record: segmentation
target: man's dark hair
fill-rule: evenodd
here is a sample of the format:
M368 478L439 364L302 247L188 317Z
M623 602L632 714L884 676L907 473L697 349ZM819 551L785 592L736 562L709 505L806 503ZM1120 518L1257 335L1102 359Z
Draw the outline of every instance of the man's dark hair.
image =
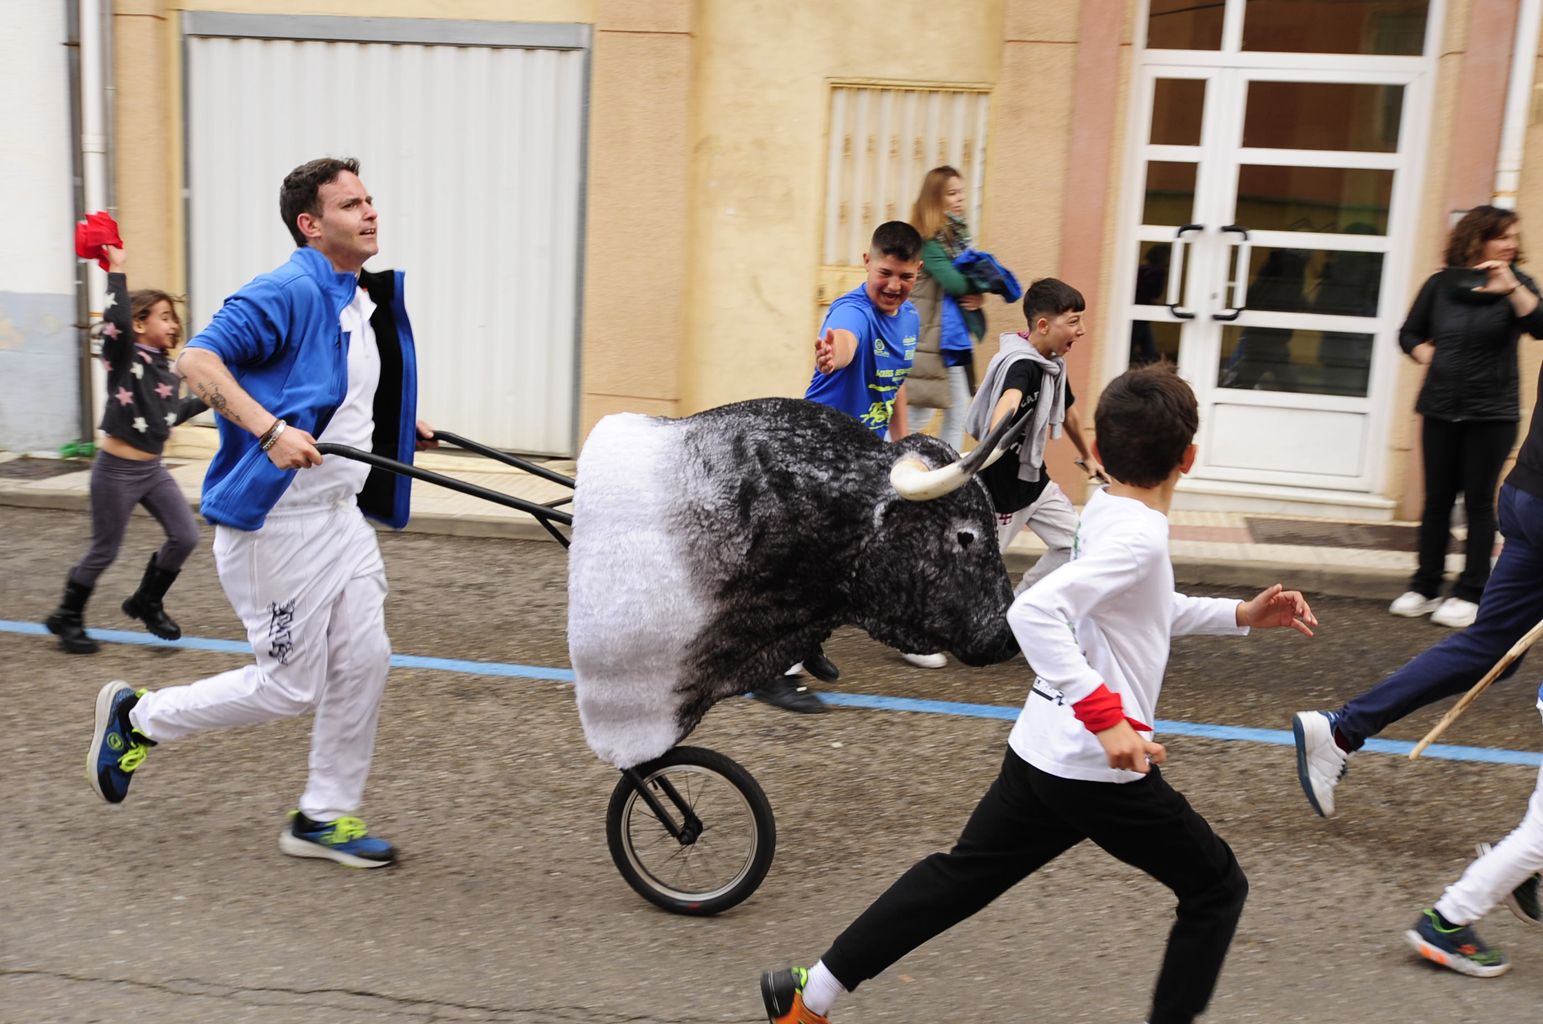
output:
M918 231L911 225L903 221L890 221L882 224L874 231L870 246L870 254L877 256L890 256L905 262L919 260L923 241Z
M1095 415L1096 440L1101 461L1113 479L1134 487L1155 487L1164 482L1181 461L1198 428L1198 406L1194 394L1172 363L1163 362L1127 370L1108 384L1099 399Z
M319 196L320 187L335 180L344 171L358 175L359 163L357 159L327 157L313 160L299 166L286 175L281 187L280 200L281 217L299 248L307 247L308 241L297 225L297 218L303 212L319 217L322 211Z
M1043 278L1032 282L1024 297L1023 308L1030 329L1039 317L1053 319L1067 312L1083 312L1086 308L1084 297L1078 290L1056 278Z

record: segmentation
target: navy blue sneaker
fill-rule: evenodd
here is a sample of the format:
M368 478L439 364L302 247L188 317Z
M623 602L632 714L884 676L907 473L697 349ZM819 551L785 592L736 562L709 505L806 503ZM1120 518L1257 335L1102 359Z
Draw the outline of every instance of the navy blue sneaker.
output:
M385 867L395 862L396 850L389 842L369 835L365 823L357 817L345 816L329 822L315 822L297 810L290 815L292 823L279 837L280 851L294 857L328 859L349 867L366 868Z
M1479 937L1471 925L1453 926L1443 924L1434 909L1427 908L1422 914L1414 928L1405 933L1406 940L1424 958L1458 972L1476 977L1492 977L1503 973L1509 969L1509 963L1503 952L1488 947Z
M133 728L129 720L129 712L145 691L136 692L126 683L115 680L104 685L97 696L93 738L86 761L86 773L88 780L101 797L109 803L121 803L126 796L133 772L141 765L153 741Z

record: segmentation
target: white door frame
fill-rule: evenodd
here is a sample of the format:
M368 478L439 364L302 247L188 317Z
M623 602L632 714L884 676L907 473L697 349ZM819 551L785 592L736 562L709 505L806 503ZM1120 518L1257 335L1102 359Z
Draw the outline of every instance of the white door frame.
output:
M1241 52L1243 2L1228 0L1220 51L1144 50L1147 2L1142 0L1137 17L1137 62L1133 74L1114 273L1115 342L1105 346L1105 379L1124 371L1129 356L1124 339L1133 320L1186 323L1179 370L1194 386L1202 407L1201 458L1194 479L1283 493L1311 490L1374 494L1383 480L1397 371L1396 339L1416 262L1409 243L1417 232L1434 81L1436 44L1443 26L1444 2L1433 0L1428 11L1424 53L1418 57ZM1385 254L1375 329L1364 318L1306 314L1241 315L1235 323L1243 327L1267 319L1271 326L1374 334L1366 397L1352 397L1218 388L1217 380L1223 324L1210 316L1242 299L1242 286L1232 278L1237 247L1219 232L1235 209L1238 170L1244 164L1386 168L1395 174L1385 237L1282 231L1252 231L1248 244L1275 247L1381 252ZM1399 85L1404 89L1397 149L1389 153L1240 148L1247 84L1258 80ZM1206 415L1220 396L1230 405L1292 408L1357 414L1366 417L1359 473L1327 475L1204 465L1215 417ZM1173 242L1175 228L1142 225L1148 161L1196 162L1195 205L1190 219L1205 226L1174 246L1171 275L1182 290L1167 297L1195 318L1182 322L1163 305L1136 305L1134 297L1139 250L1150 242ZM1157 79L1204 79L1208 84L1200 144L1187 146L1152 145L1148 141Z

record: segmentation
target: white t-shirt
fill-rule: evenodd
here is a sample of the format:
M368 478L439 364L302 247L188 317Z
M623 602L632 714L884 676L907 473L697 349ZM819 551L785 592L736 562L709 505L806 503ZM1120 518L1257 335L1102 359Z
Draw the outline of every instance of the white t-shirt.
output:
M1144 777L1138 772L1109 768L1102 744L1074 714L1073 705L1092 694L1101 683L1121 698L1125 716L1148 727L1142 734L1149 739L1173 634L1244 635L1249 629L1236 626L1236 599L1191 598L1175 592L1168 546L1168 518L1139 501L1097 490L1084 508L1071 560L1015 599L1007 619L1037 678L1009 738L1010 747L1032 766L1063 778L1126 783Z
M347 345L347 389L345 398L317 440L341 444L367 451L372 448L374 399L380 376L380 356L370 319L376 307L365 291L361 288L356 290L353 302L343 309L339 318L343 344ZM363 463L337 456L324 456L322 465L297 471L290 485L276 505L275 510L290 510L328 506L355 497L362 489L371 468Z

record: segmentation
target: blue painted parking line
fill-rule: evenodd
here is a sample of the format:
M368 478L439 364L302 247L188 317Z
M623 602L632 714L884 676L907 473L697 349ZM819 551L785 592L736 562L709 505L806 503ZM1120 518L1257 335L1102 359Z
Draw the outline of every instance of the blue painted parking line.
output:
M821 691L820 698L829 705L886 711L898 711L1011 721L1016 719L1022 707ZM572 669L398 654L391 656L394 667L508 678L524 678L572 683L574 676ZM1158 734L1294 747L1291 731L1159 719L1155 724ZM165 641L138 632L92 629L91 635L102 641L157 647L249 654L251 649L245 642L187 636L177 641ZM1423 753L1424 758L1537 767L1543 763L1543 754L1532 751L1436 744ZM1372 752L1406 756L1415 744L1405 741L1370 739L1362 749ZM0 632L47 636L47 630L41 624L0 620Z

